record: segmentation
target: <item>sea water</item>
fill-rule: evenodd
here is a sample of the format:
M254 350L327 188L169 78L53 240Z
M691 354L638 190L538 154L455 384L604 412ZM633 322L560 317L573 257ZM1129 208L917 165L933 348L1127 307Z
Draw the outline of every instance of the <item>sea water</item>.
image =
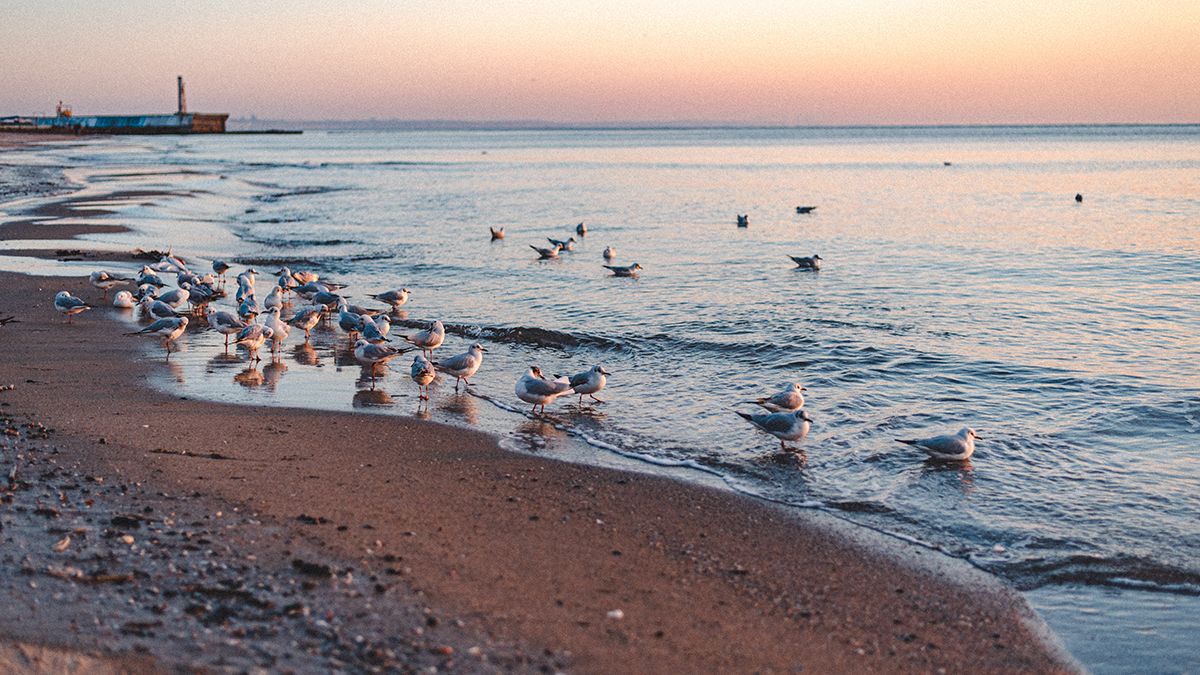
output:
M1200 127L1171 126L780 129L676 129L310 132L300 136L231 136L91 139L13 154L0 163L62 171L82 193L114 213L85 219L129 225L134 233L89 236L121 247L172 248L180 254L256 267L262 297L282 264L343 282L352 302L374 306L366 294L403 286L413 291L392 332L402 335L439 318L449 334L438 356L457 354L478 341L489 351L468 395L443 377L423 407L402 356L375 382L354 360L345 336L333 326L319 329L308 347L295 330L279 360L255 366L214 333L189 333L158 384L187 395L247 403L358 409L469 425L499 434L509 448L578 460L637 462L645 471L687 472L775 502L824 509L968 560L1023 589L1076 655L1095 672L1194 671L1200 668L1200 252ZM602 404L563 398L537 418L513 394L514 381L533 363L547 373L576 373L599 363L612 373ZM813 431L790 451L734 414L792 381L805 385ZM983 437L969 463L936 465L893 439L953 432L967 425ZM581 221L588 232L556 260L540 261L531 247L572 236ZM618 251L614 264L641 264L639 278L614 278L602 265L606 245ZM816 254L825 260L820 272L797 269L788 257ZM491 241L489 227L506 228L504 240Z

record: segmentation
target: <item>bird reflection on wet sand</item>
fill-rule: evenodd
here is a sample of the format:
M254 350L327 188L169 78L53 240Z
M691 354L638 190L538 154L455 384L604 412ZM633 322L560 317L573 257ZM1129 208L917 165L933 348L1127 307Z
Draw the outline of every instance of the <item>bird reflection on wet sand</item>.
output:
M352 401L353 408L386 407L394 406L394 399L389 393L381 389L359 389L354 395Z
M263 373L251 365L244 370L234 375L233 379L238 384L247 388L256 388L262 385L264 381Z
M477 424L478 414L478 403L474 396L464 394L460 394L445 399L437 405L438 410L460 418L467 423L473 425Z
M295 346L293 350L293 357L296 362L302 365L311 366L315 366L319 365L320 361L317 351L312 345L306 342Z

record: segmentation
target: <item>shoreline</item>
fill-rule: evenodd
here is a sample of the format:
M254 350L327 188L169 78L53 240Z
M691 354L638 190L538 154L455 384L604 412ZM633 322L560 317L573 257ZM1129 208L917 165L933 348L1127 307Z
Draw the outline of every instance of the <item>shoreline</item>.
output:
M0 381L18 386L3 395L3 415L48 426L58 462L154 494L192 495L173 508L254 513L249 529L270 528L285 540L306 539L331 567L354 566L361 577L397 568L402 586L439 615L455 615L454 627L494 640L476 664L516 663L590 672L625 670L790 670L797 665L821 671L951 670L1069 672L1079 669L1017 592L963 562L934 553L740 495L647 475L579 465L506 451L488 434L402 417L232 405L176 399L139 382L161 362L136 360L142 352L103 305L66 325L51 307L52 293L62 287L91 300L98 294L79 278L46 278L4 273L0 275L0 307L22 307L18 323L0 328L10 359L0 369ZM128 655L142 646L163 664L188 665L189 652L177 643L163 645L128 636L109 654ZM256 557L270 558L271 546L247 536ZM402 636L422 627L419 622L393 630ZM86 391L76 384L80 371L89 374ZM326 580L307 592L329 591ZM233 618L219 628L237 630Z

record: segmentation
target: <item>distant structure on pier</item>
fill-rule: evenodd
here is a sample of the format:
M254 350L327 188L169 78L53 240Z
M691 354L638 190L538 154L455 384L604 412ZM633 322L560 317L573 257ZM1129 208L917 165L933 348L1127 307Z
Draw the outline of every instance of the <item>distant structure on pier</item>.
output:
M15 131L86 134L204 134L225 133L229 113L187 113L185 87L182 76L177 76L177 111L173 114L129 115L74 115L70 107L59 101L54 116L18 116L0 117L0 131Z

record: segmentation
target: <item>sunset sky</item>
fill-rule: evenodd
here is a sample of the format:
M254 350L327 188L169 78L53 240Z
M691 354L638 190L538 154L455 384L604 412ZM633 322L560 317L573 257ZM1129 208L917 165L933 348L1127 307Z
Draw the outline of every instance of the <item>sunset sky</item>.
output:
M851 124L1200 122L1200 3L1195 0L1014 0L990 3L971 0L694 0L690 2L533 0L484 2L455 0L268 1L150 0L36 2L5 0L0 21L0 114L51 112L60 97L81 113L173 112L175 75L185 76L192 110L284 119L367 119L543 120L578 123L708 121L760 124Z

